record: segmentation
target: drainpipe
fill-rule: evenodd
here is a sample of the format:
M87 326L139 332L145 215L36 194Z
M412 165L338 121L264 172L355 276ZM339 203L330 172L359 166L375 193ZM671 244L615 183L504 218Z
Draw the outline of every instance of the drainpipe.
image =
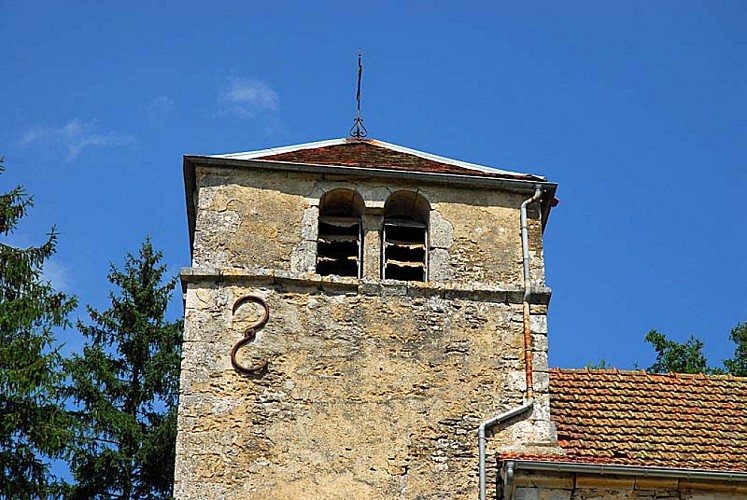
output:
M479 473L480 487L479 496L480 500L486 500L486 466L485 462L486 450L486 430L498 424L524 412L532 407L534 402L532 399L528 399L524 404L501 414L490 418L481 423L478 430L479 466Z
M513 483L515 472L515 465L514 461L509 461L506 465L506 475L504 485L504 494L503 496L504 500L512 500L514 488L513 487Z
M530 263L529 255L527 207L541 198L542 194L541 186L537 185L533 195L522 203L520 207L521 236L522 244L524 286L523 309L524 344L526 383L525 402L520 406L499 415L490 418L481 423L478 430L479 468L479 500L486 500L486 466L485 462L486 448L486 430L498 424L522 413L531 408L534 402L533 395L531 336L529 299L531 294Z
M526 399L532 399L533 395L533 385L531 339L530 312L529 300L531 293L530 264L529 253L527 210L528 206L541 198L542 195L541 186L536 186L534 195L527 199L521 204L520 211L521 232L523 261L524 287L523 306L524 348L526 383Z

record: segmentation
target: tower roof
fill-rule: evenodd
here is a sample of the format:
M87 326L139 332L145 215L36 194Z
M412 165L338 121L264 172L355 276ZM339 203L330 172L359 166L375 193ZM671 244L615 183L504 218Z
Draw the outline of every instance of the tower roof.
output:
M213 155L209 157L237 160L259 160L297 164L328 165L416 172L442 173L456 175L464 175L535 181L546 181L544 177L532 174L509 171L452 159L381 141L369 139L343 138L240 153Z
M500 188L529 195L540 185L546 194L541 201L542 225L544 230L551 208L558 204L555 195L557 184L548 181L542 176L505 170L452 159L373 139L343 138L260 150L218 155L184 155L184 176L190 241L193 241L196 215L193 200L196 187L195 167L199 165L220 168L299 171L312 173L402 179L418 182L432 182L469 187Z

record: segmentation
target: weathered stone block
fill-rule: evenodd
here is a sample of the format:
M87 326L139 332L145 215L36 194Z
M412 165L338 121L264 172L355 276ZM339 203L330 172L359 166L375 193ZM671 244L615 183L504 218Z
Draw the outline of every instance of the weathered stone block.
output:
M572 500L572 493L570 490L560 489L549 489L541 492L540 496L540 500Z
M431 281L442 282L450 282L452 277L452 272L449 261L449 254L447 250L441 249L432 249L429 253L429 278Z
M434 210L430 213L429 232L429 246L434 249L444 249L448 250L453 244L453 226L449 221L444 219L438 211Z
M532 333L543 334L548 334L547 321L547 316L543 315L531 314L530 317L530 326Z
M290 271L293 273L303 274L308 273L315 273L316 263L316 253L317 245L316 241L304 241L299 242L293 250L291 256Z
M677 490L678 484L678 480L673 478L662 478L640 477L635 478L635 490Z
M532 364L534 372L548 372L548 352L532 352Z
M573 475L554 472L543 472L521 471L515 476L514 483L517 487L532 488L536 488L540 487L544 489L573 489L574 485Z
M517 500L540 500L540 489L533 487L520 487L516 489L514 497Z
M311 206L303 211L301 234L302 239L308 241L316 241L318 237L318 223L319 211L318 206Z
M546 372L533 372L533 385L535 392L542 393L549 393L549 374Z
M601 488L611 490L633 490L635 485L635 478L632 476L596 475L578 474L576 478L576 488L581 489L597 489Z

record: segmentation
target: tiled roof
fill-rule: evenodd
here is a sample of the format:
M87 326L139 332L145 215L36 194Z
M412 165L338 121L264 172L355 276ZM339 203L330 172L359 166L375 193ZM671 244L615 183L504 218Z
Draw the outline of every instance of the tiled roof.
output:
M557 425L559 445L567 452L567 456L513 456L523 460L555 461L739 472L747 472L747 378L679 374L657 375L640 371L594 370L555 370L550 371L551 418Z
M332 140L258 151L215 156L223 158L262 160L302 164L327 165L393 170L451 174L525 180L545 180L541 177L529 174L507 171L451 159L376 140L364 139L336 139Z

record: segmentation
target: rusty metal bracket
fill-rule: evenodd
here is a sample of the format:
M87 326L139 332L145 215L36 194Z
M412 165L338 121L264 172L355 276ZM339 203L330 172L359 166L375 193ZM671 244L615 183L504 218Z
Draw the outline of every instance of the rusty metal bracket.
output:
M236 343L231 350L230 355L232 365L237 372L245 374L257 374L264 370L268 364L268 360L263 360L259 363L250 367L246 367L240 364L236 359L236 354L241 347L255 340L257 331L263 328L269 319L269 306L263 298L255 295L244 295L235 302L232 309L233 316L240 306L248 302L252 302L260 305L264 308L263 315L258 321L246 328L243 332L243 338Z

